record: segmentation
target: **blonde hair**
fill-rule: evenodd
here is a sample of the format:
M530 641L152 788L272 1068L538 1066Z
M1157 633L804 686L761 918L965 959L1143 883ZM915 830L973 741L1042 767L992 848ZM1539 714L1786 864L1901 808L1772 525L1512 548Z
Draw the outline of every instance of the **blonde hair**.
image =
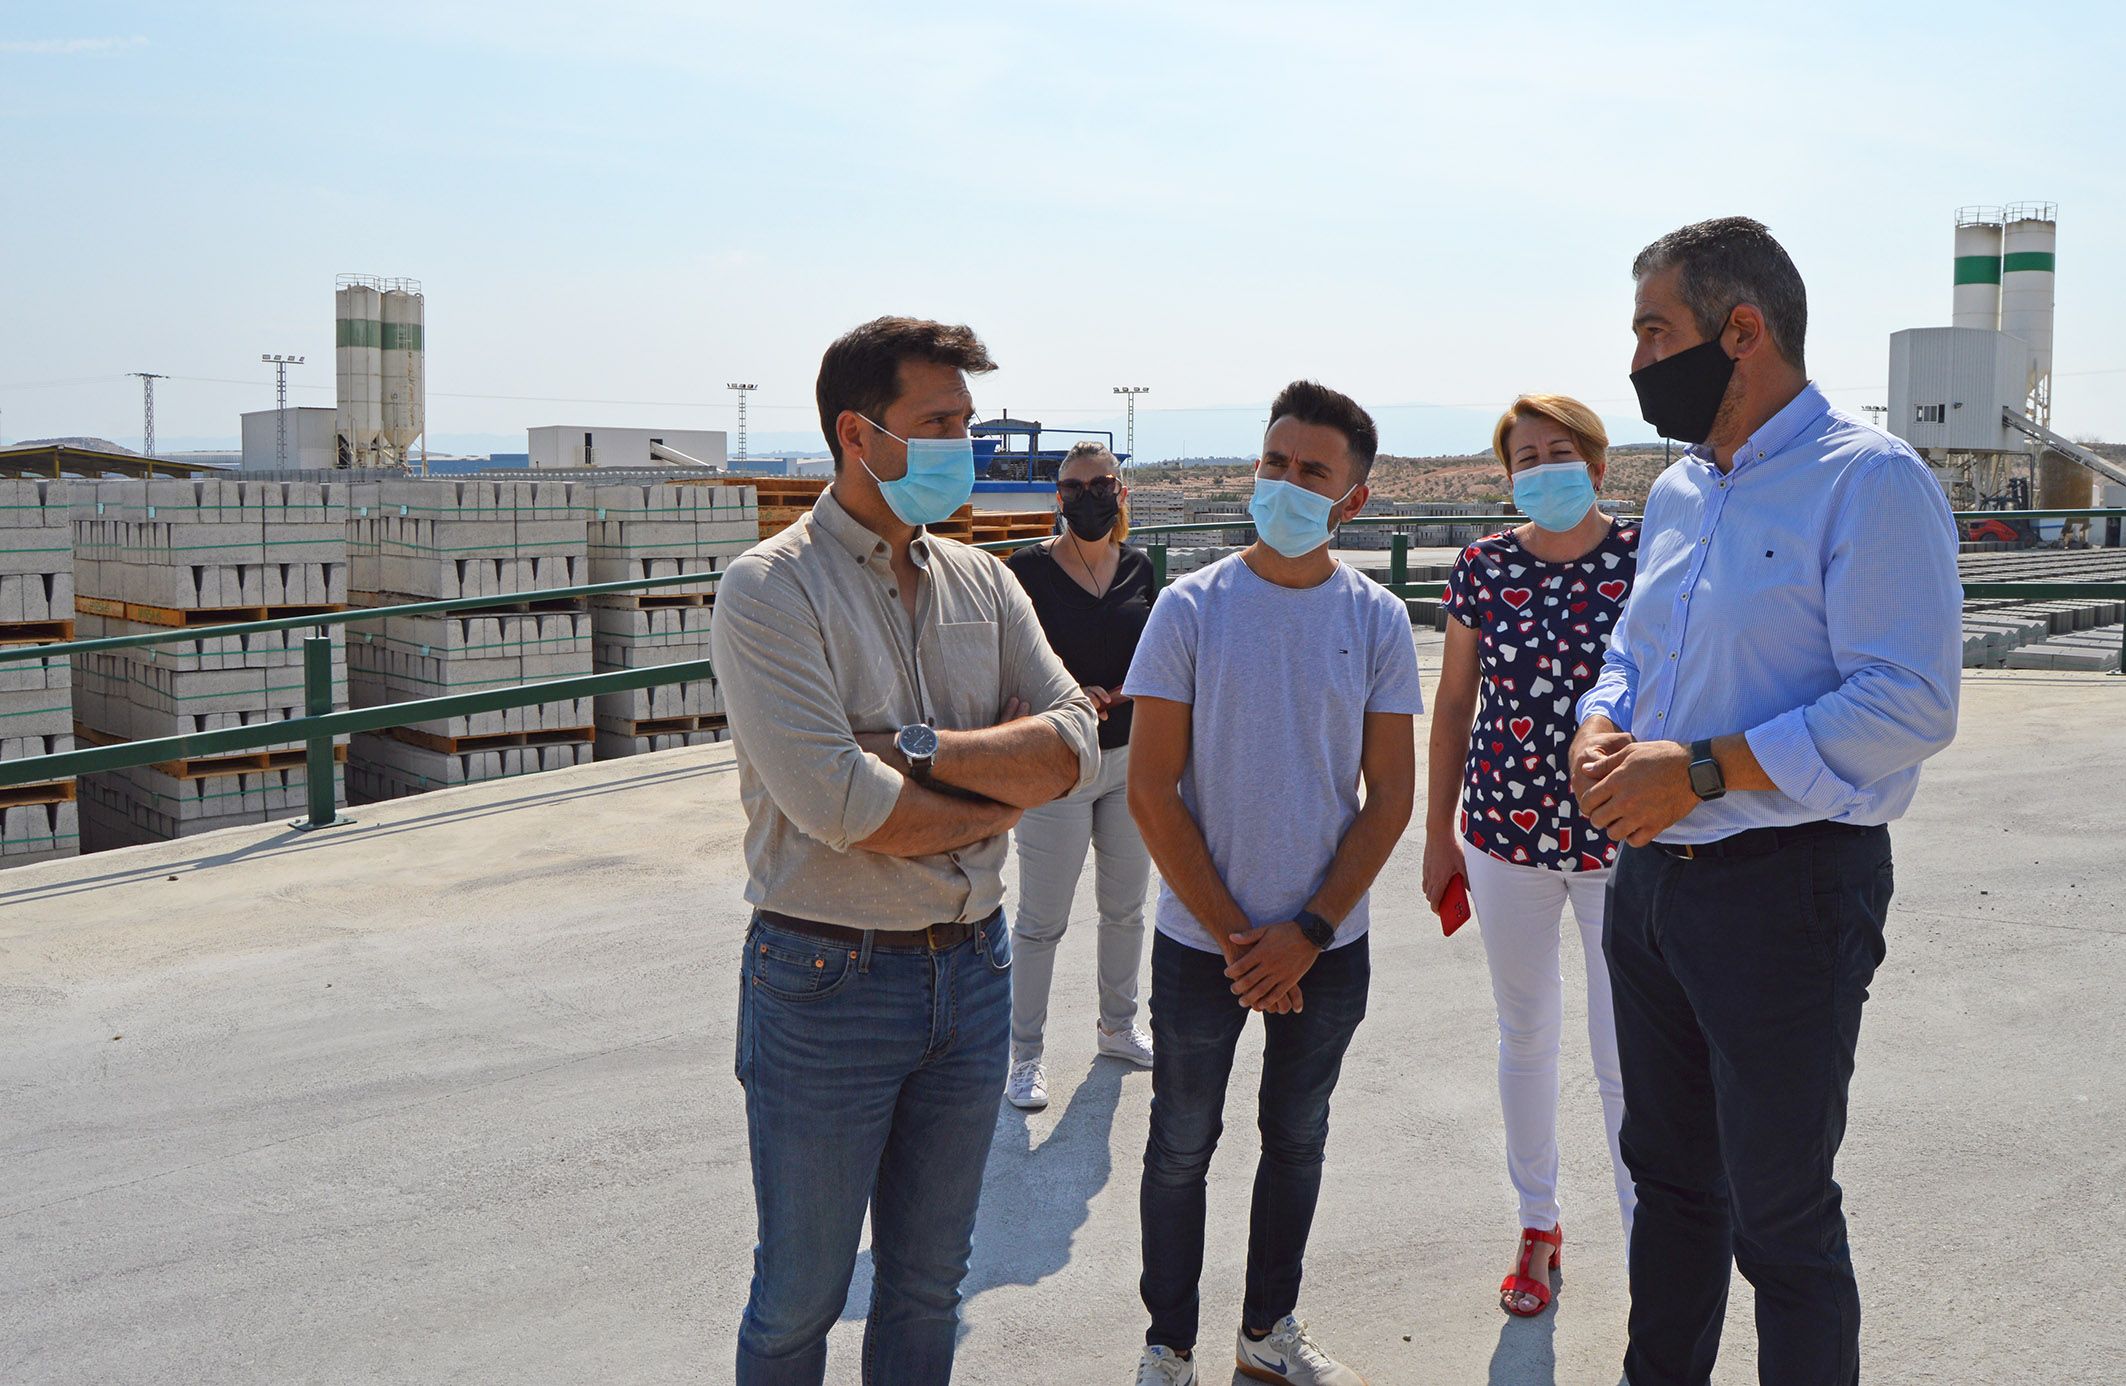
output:
M1493 431L1493 453L1511 475L1512 465L1507 450L1508 437L1515 425L1532 418L1545 419L1565 429L1581 453L1581 459L1591 466L1605 465L1609 442L1606 430L1597 414L1586 405L1570 397L1554 394L1523 394L1503 412Z
M1061 471L1074 461L1104 458L1112 467L1116 476L1118 487L1125 487L1126 483L1121 474L1121 464L1108 446L1091 440L1082 440L1071 447L1058 465L1058 482L1060 486ZM1125 500L1120 507L1117 520L1109 537L1119 544L1125 540L1129 532L1128 506ZM1061 519L1059 508L1058 516L1060 525Z

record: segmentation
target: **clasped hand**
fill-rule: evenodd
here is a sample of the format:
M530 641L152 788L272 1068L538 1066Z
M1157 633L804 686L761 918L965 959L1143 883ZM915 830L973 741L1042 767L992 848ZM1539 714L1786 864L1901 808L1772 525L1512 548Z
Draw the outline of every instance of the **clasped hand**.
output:
M1571 787L1584 817L1615 841L1642 848L1691 811L1699 801L1689 782L1689 750L1679 743L1668 741L1640 741L1624 731L1599 729L1592 721L1577 734L1569 754Z
M1241 1006L1271 1014L1297 1013L1304 1008L1299 981L1322 953L1291 920L1283 922L1251 927L1230 935L1225 973Z

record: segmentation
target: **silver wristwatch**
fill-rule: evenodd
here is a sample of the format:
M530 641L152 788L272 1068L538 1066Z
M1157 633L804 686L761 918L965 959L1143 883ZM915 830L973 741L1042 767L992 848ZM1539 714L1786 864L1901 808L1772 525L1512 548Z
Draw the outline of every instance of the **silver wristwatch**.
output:
M899 730L894 743L897 751L907 763L910 776L918 782L926 784L930 781L934 759L938 748L938 738L935 729L927 724L919 722L906 725Z

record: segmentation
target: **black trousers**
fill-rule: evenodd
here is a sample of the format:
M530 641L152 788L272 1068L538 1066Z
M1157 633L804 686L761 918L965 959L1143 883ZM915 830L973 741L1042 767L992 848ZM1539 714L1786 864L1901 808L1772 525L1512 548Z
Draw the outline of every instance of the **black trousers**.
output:
M1621 851L1609 889L1604 949L1611 974L1625 1102L1621 1147L1637 1188L1638 1205L1629 1257L1631 1300L1625 1374L1632 1386L1698 1386L1711 1380L1726 1306L1732 1262L1755 1288L1760 1381L1770 1386L1850 1386L1858 1381L1859 1301L1833 1162L1843 1137L1862 1008L1885 949L1883 927L1894 884L1888 829L1813 825L1783 833L1760 854L1679 859L1656 847Z

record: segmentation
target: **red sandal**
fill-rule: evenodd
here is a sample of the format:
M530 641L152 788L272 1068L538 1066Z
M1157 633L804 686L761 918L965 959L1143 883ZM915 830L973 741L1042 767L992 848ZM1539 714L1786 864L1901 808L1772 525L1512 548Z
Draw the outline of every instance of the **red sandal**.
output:
M1562 1228L1545 1231L1524 1227L1520 1247L1520 1256L1516 1273L1508 1275L1502 1282L1500 1304L1505 1311L1519 1317L1539 1316L1552 1300L1552 1287L1530 1275L1538 1244L1548 1245L1548 1269L1553 1272L1562 1268ZM1525 1311L1515 1307L1515 1294L1531 1296L1536 1302L1534 1308Z

